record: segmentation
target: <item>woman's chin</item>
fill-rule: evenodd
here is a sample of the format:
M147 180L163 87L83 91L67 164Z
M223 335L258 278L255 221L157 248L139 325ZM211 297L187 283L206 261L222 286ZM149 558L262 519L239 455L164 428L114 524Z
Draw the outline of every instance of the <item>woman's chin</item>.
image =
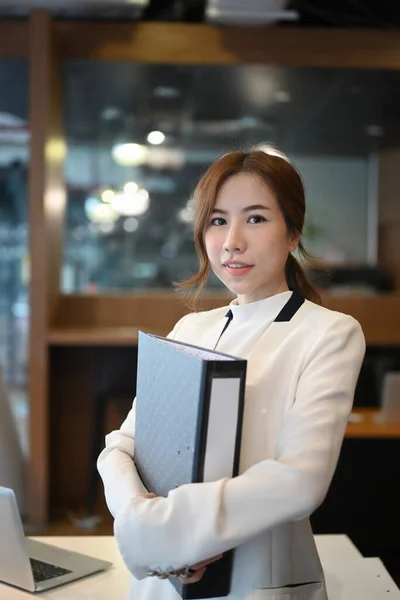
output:
M253 289L253 288L247 285L243 282L241 282L223 281L224 284L233 294L238 295L245 296L252 293Z
M231 292L236 295L244 296L251 295L254 291L255 286L251 284L247 277L240 278L236 277L227 277L225 272L221 274L214 271L215 274L224 286Z

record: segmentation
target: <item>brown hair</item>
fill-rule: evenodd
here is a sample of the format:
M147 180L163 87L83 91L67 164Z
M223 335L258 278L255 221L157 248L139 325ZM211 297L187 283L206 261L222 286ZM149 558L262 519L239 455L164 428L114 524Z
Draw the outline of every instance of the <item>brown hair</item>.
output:
M190 304L194 307L207 282L210 270L210 266L205 246L204 235L210 221L219 191L227 179L240 173L250 173L256 175L270 187L275 194L289 233L301 235L303 230L305 214L305 193L301 177L296 169L283 154L271 146L263 149L256 148L249 151L236 151L226 154L209 167L199 181L195 189L193 198L195 215L194 230L194 241L200 264L198 272L187 280L176 284L177 289L192 289ZM293 255L289 254L285 269L286 280L290 290L295 291L314 303L321 304L321 299L317 291L310 282L301 264ZM301 258L311 262L311 258L300 240L297 248Z

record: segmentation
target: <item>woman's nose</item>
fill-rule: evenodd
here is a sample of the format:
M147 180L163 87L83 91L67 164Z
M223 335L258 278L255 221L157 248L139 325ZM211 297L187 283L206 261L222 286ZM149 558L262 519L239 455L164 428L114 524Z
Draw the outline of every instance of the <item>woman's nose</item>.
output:
M244 252L245 248L246 248L246 244L243 233L239 226L231 226L227 232L224 247L226 251L231 252Z

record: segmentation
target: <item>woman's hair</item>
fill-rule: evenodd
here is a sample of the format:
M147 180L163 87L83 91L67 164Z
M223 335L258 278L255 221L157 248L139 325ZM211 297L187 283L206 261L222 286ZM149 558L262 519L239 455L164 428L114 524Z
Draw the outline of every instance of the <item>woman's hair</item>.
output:
M244 151L234 151L226 154L209 167L197 184L193 194L195 216L194 227L194 241L200 264L198 272L187 280L175 284L178 289L191 289L191 304L193 308L207 282L210 270L210 265L205 246L204 236L210 222L219 191L228 178L243 173L247 173L257 176L268 185L275 195L286 224L289 234L301 235L303 230L305 215L305 194L302 180L298 172L285 155L271 146ZM285 269L286 280L290 290L299 292L304 298L321 305L321 298L310 282L301 264L293 255L289 254ZM300 240L298 246L298 251L301 258L310 262L311 258Z

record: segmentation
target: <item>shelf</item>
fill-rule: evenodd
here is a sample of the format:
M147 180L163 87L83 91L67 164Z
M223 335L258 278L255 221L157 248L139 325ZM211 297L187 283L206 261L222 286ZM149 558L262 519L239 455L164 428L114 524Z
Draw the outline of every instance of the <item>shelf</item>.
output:
M354 409L346 430L346 438L400 438L400 421L394 422L384 422L382 419L381 413L378 409L364 408Z
M50 330L47 337L47 341L50 346L55 346L59 345L64 346L85 346L108 345L112 346L131 345L136 345L138 342L138 334L141 329L140 327L79 327L75 328L62 328ZM163 336L167 335L168 331L154 328L142 327L144 332Z
M144 331L151 331L150 327L156 328L155 332L165 336L178 320L190 310L175 293L161 293L143 294L90 295L86 296L71 295L59 296L54 318L47 339L49 344L85 344L87 340L94 343L119 344L136 343L138 330L142 327ZM352 315L359 321L363 329L367 344L371 347L400 347L400 293L371 296L340 296L324 295L323 304L330 309ZM199 306L199 310L208 310L229 304L231 298L226 295L205 295Z

